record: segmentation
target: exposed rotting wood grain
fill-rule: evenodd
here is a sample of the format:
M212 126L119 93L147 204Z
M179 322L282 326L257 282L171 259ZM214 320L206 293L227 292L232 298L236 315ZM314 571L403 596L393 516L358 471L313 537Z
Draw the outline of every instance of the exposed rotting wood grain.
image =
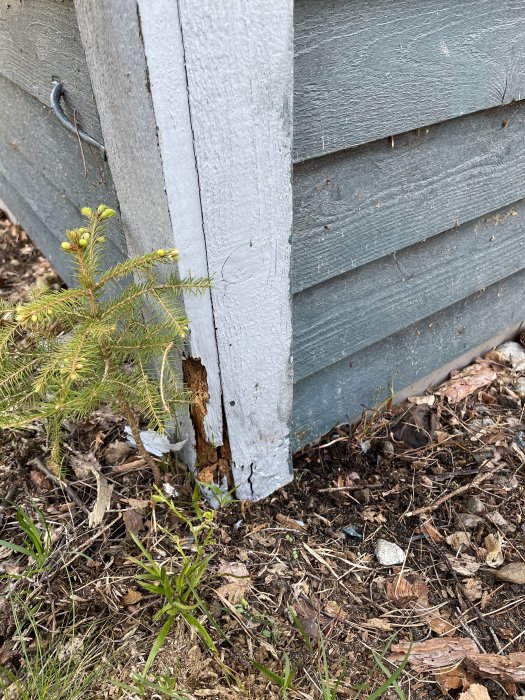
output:
M504 329L522 322L525 305L525 271L522 270L508 278L386 338L359 352L297 383L294 389L294 401L292 445L296 449L321 436L336 424L357 418L364 407L375 407L389 396L390 389L397 391L423 379L431 373L438 374L435 370L464 356L463 366L474 357L471 353L474 348L479 352L491 349L490 340ZM420 381L418 392L425 390Z
M390 140L384 140L297 165L294 169L294 224L292 242L292 285L296 292L507 205L525 196L525 102L463 117L397 137L393 150Z
M291 218L291 148L292 48L292 0L235 0L225 3L208 0L179 0L180 13L209 270L214 279L212 298L221 372L224 406L233 461L232 470L239 499L259 499L292 480L289 462L289 419L292 395L291 358L291 305L289 281Z
M190 409L190 413L195 433L195 442L197 477L200 481L207 483L215 482L220 485L226 475L229 484L232 485L230 466L231 456L226 435L224 438L224 445L218 446L209 442L206 429L205 422L210 397L207 378L207 372L199 358L187 358L182 361L183 376L184 382L193 395L193 399Z
M294 344L295 376L300 379L367 347L396 332L524 268L525 264L525 201L493 213L488 217L474 221L355 270L294 296ZM397 364L404 360L401 354Z
M96 139L101 140L100 125L76 18L73 0L19 0L0 3L0 73L48 106L53 79L57 78L63 82L66 92L64 103L67 114L71 119L75 113L79 124Z
M295 0L294 156L298 160L303 160L516 100L525 95L525 0L427 0L423 3L405 0Z

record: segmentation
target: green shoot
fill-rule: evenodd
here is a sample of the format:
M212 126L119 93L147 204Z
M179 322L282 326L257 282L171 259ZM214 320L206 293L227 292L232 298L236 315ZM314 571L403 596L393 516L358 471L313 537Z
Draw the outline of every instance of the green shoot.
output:
M37 571L41 571L45 566L52 552L52 547L50 533L45 517L42 511L35 507L36 512L40 523L40 527L35 523L31 516L25 509L20 506L15 506L16 512L16 517L21 529L25 535L26 539L23 545L0 539L0 546L5 547L14 552L25 555L34 562ZM30 571L31 575L36 571Z

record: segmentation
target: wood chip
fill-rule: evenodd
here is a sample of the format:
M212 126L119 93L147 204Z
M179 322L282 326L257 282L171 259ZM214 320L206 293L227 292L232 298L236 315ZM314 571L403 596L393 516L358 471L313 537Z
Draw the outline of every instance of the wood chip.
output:
M477 654L477 646L472 638L454 637L442 637L414 643L410 651L410 664L415 671L425 671L452 666L459 663L468 655ZM388 660L394 663L399 663L404 659L411 646L408 642L403 642L392 645Z
M491 383L496 380L497 376L495 371L487 367L480 364L473 364L453 376L450 381L446 383L439 389L435 393L440 396L447 398L450 403L455 404L462 400L479 389Z
M502 682L525 683L525 653L521 652L517 652L504 656L495 654L469 653L465 661L466 666L480 676Z
M486 687L482 686L478 684L472 684L468 689L459 696L459 700L491 700L489 693Z
M306 532L306 526L302 523L286 515L278 513L275 517L278 522L285 527L291 529L301 532Z
M102 523L105 512L110 508L111 496L113 491L113 487L99 470L92 466L90 468L97 481L97 496L96 501L89 515L88 521L90 526L93 527L97 526Z

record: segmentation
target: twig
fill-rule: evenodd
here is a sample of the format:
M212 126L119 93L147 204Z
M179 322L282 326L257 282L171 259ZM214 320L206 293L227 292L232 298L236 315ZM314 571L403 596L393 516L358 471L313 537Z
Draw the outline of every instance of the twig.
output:
M364 483L359 485L358 484L346 486L336 487L331 487L323 489L319 489L318 493L325 493L343 491L349 491L371 489L377 489L385 486L382 484L368 484Z
M479 474L469 483L459 487L447 493L440 497L433 503L410 512L405 513L402 517L406 518L434 511L445 502L469 490L477 487L484 481L491 477L499 468L499 464L498 466Z
M44 474L48 478L66 492L73 502L85 513L89 515L89 510L82 502L74 490L63 480L58 477L43 464L38 458L35 458L28 463L30 464L34 464L36 468Z

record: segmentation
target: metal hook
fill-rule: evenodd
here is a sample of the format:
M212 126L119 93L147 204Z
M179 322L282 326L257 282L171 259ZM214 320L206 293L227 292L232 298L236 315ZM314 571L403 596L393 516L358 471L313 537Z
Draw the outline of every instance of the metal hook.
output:
M83 130L72 123L66 116L59 101L64 94L64 88L61 82L53 80L53 88L50 97L50 104L56 117L65 129L79 137L83 141L91 145L100 151L104 159L106 159L106 151L104 145L97 141Z

